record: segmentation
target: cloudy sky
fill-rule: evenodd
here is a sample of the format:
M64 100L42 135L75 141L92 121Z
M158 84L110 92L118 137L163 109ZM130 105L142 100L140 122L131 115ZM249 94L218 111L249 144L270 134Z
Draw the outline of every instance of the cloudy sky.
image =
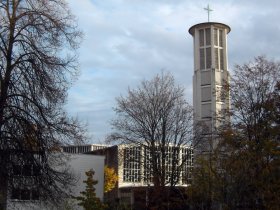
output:
M162 71L171 72L174 76L177 83L185 88L186 98L192 104L193 47L193 39L188 33L188 29L195 24L207 21L207 13L204 9L208 3L213 10L210 15L210 21L228 24L232 30L228 36L228 53L230 70L237 64L241 64L250 60L259 55L265 55L270 59L280 60L280 0L211 0L207 1L201 0L67 0L72 11L76 15L80 29L84 32L84 40L79 50L80 58L80 70L81 74L78 80L69 91L68 103L65 107L72 116L78 116L81 121L88 123L88 130L91 136L89 142L94 143L102 142L107 134L111 131L110 121L114 116L115 97L126 94L128 87L134 88L144 79L150 79Z

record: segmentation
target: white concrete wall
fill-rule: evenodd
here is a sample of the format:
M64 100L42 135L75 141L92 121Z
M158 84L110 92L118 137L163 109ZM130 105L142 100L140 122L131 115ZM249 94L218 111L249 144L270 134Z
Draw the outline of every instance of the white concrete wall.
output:
M71 155L71 158L69 162L68 162L71 167L72 171L78 179L77 184L73 189L74 194L72 195L77 196L79 196L81 191L85 190L85 184L82 182L88 178L85 174L85 172L90 170L91 169L95 170L94 179L98 181L97 185L95 185L96 190L96 194L103 202L104 188L104 161L105 157L103 156L90 155L82 154L74 154L76 155Z

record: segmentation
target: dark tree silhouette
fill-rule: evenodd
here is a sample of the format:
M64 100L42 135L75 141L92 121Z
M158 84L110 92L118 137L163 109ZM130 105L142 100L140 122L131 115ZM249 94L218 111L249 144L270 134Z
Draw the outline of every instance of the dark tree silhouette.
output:
M76 119L70 119L63 110L67 94L67 90L77 75L76 49L79 45L81 34L75 24L75 20L64 0L0 0L0 7L0 195L3 208L5 208L5 202L7 198L8 182L13 173L13 165L30 165L35 168L40 177L36 182L40 189L40 196L46 198L50 197L55 200L57 192L62 192L60 187L69 181L69 176L63 171L59 171L51 167L50 161L62 159L59 155L53 155L54 151L58 152L58 148L61 144L82 140L83 132Z

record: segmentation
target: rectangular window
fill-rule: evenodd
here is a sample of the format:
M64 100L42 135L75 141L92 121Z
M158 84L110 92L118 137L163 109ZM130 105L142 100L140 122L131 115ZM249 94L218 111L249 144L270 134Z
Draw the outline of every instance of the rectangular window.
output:
M11 199L20 199L20 189L16 188L12 188L11 197Z
M200 49L200 69L205 69L205 58L204 49Z
M22 175L25 176L31 176L32 174L32 165L23 165L22 168Z
M220 68L221 70L225 70L224 65L224 53L223 49L220 49Z
M204 31L205 30L201 29L199 31L199 38L200 46L204 46Z
M182 160L185 161L185 164L183 164L182 171L182 183L185 184L191 184L192 174L191 174L193 166L193 156L191 152L191 149L182 149L182 153L181 151L182 156Z
M218 46L218 30L216 29L214 29L214 45L217 46Z
M17 175L15 176L20 175L22 174L21 169L21 165L13 165L13 175Z
M210 28L206 28L208 29L205 29L206 39L206 45L211 45L211 37Z
M212 58L211 60L211 48L209 47L207 48L206 49L206 67L207 69L211 68L212 63L211 62Z
M30 200L31 199L30 194L30 190L26 189L22 189L21 192L21 200Z
M39 190L37 189L32 189L31 192L31 199L34 200L39 200Z
M152 166L151 162L152 162L151 158L151 154L149 149L147 148L145 148L144 151L144 182L147 183L151 183L153 181L152 174Z
M218 56L219 49L217 48L215 48L215 69L219 69L219 54Z
M24 188L23 189L17 188L12 188L11 197L11 199L24 200L39 200L39 193L38 189L32 188L34 189L30 189Z
M41 171L39 166L37 166L33 165L33 176L37 176L41 175Z
M219 30L219 46L222 47L223 47L223 31L221 30Z

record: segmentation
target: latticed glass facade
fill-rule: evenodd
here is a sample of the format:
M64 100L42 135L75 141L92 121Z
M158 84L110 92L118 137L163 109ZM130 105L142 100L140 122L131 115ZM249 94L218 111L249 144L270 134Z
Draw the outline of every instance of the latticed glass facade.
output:
M192 180L192 176L193 162L193 149L189 148L183 148L181 153L182 157L180 157L184 160L186 160L184 166L183 164L182 175L182 184L190 184Z
M156 155L151 156L151 151L149 147L141 146L128 146L123 149L123 182L140 183L138 182L147 183L153 183L153 171L154 167L151 167L154 161L157 166L159 166L158 170L165 173L165 180L166 184L170 183L171 181L172 174L179 179L175 181L181 184L189 184L191 181L191 172L193 165L193 151L190 147L186 147L166 146L164 154L160 151L159 147L156 147L154 153ZM166 163L162 163L163 160Z
M140 155L140 147L126 147L128 148L124 148L124 159L123 164L124 162L123 169L123 181L128 182L140 182L140 175L141 177L140 170L140 160L141 162Z

